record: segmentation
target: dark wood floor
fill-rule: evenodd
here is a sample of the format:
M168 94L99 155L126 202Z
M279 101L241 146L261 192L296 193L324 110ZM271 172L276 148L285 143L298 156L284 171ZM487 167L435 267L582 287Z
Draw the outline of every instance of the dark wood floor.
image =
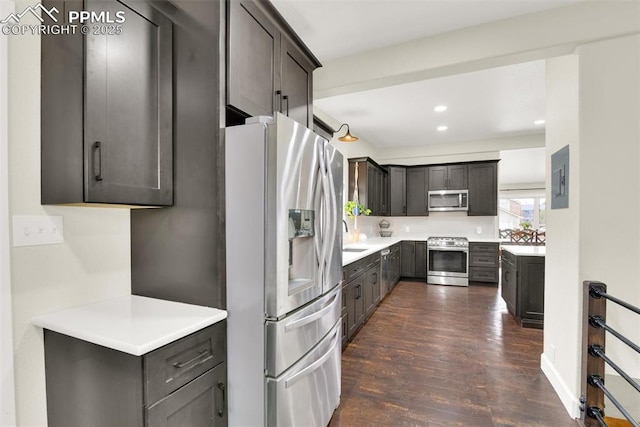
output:
M497 288L488 286L454 287L403 281L395 287L344 351L342 357L342 401L331 421L330 426L522 426L579 426L569 416L540 368L543 335L541 330L520 328L509 314Z

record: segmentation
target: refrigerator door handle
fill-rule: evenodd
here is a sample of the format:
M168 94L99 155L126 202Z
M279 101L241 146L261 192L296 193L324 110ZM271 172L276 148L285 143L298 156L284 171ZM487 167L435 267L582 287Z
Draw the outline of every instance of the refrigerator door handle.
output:
M333 177L331 165L331 159L329 155L325 156L326 178L326 200L327 214L329 221L328 233L326 233L324 239L325 243L328 248L325 265L326 277L330 277L329 271L332 267L332 262L334 254L334 247L338 226L338 220L336 198L336 192L333 180ZM327 283L329 287L335 284L333 283Z
M337 327L339 328L335 328L333 335L334 335L331 339L333 343L327 352L311 364L291 377L285 380L285 388L292 386L298 381L303 378L311 374L316 370L322 366L324 362L332 356L333 350L340 336L339 331L340 333L341 328Z
M340 294L338 291L331 299L326 305L326 306L316 312L302 318L289 323L285 325L285 331L288 332L292 330L306 325L313 322L318 319L324 316L325 314L333 309L333 305L336 304L338 297Z
M326 180L325 159L324 150L322 144L317 144L316 149L318 150L319 162L319 166L318 185L316 189L317 193L317 199L320 221L319 234L320 238L316 240L317 244L317 259L320 276L319 281L324 292L324 282L326 275L327 253L327 244L326 239L328 234L327 231L328 213L326 207L326 202L327 196L326 192L327 188Z

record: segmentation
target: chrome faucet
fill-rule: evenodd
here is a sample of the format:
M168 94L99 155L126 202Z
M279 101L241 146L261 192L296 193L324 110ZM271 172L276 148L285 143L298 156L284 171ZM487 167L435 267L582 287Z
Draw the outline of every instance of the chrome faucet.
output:
M349 232L348 227L346 220L343 219L344 227L345 225L345 231L348 233Z

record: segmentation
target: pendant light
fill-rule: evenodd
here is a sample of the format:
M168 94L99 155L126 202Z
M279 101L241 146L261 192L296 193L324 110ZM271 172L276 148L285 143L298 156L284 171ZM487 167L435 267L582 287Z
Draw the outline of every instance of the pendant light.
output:
M334 134L340 131L341 128L345 126L347 127L347 131L345 135L338 138L339 141L350 143L356 142L359 138L352 135L350 133L348 124L344 123L334 132Z

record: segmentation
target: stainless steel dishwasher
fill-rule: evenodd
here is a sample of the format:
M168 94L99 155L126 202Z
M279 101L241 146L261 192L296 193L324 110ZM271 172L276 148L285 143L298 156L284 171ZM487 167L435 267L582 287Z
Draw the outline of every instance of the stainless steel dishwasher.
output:
M380 279L381 277L380 284L380 295L381 301L385 297L388 292L389 288L388 283L389 285L389 265L390 249L385 249L381 251L381 270Z

